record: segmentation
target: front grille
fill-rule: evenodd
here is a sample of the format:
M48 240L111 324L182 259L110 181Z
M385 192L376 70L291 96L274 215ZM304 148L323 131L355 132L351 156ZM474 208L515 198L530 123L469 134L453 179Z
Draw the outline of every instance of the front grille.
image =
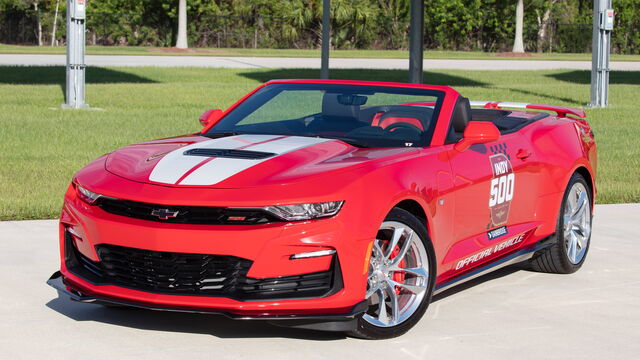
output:
M117 199L103 198L99 200L97 205L103 210L112 214L145 220L169 223L191 224L198 225L255 225L283 221L268 212L259 209L237 210L232 208L220 207L185 206L162 205Z
M252 263L251 261L231 256L224 256L150 251L132 248L109 245L98 245L96 248L100 261L97 265L101 268L103 280L116 284L140 290L155 292L164 292L176 294L192 294L213 295L226 292L234 288L238 279L246 275Z
M262 279L251 278L246 276L253 261L232 256L163 252L103 244L95 246L100 262L94 262L83 255L76 249L72 235L65 232L65 258L67 267L72 273L98 285L113 285L148 292L164 294L226 297L241 300L279 299L327 296L343 287L338 264L335 259L329 270L315 273Z

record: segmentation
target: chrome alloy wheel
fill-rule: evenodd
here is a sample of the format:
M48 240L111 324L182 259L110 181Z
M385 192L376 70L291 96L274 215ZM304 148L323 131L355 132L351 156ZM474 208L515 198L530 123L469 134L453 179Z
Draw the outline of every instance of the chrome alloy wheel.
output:
M591 206L587 190L582 183L576 181L571 188L566 199L563 217L563 233L566 252L569 261L573 264L577 264L581 262L585 255L587 250L591 232Z
M391 327L402 323L414 314L421 304L429 286L429 261L425 245L418 235L408 225L393 221L385 221L380 228L374 241L370 262L366 298L369 304L369 310L363 315L363 319L374 326L383 327Z

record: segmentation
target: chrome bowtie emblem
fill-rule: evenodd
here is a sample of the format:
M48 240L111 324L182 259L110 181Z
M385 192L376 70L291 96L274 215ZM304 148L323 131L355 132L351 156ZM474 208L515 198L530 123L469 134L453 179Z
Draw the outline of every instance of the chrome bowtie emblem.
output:
M156 216L160 219L163 220L167 220L170 218L174 218L178 215L179 211L172 211L168 209L154 209L151 213L152 216Z

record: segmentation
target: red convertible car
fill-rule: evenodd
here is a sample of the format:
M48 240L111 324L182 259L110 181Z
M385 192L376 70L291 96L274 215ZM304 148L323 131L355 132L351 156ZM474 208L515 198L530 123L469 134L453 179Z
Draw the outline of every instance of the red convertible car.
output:
M539 272L571 273L581 268L589 248L595 188L596 145L583 111L560 106L496 102L471 102L450 87L365 81L279 80L263 84L225 111L209 110L200 119L204 127L199 133L130 145L98 158L76 174L65 195L59 225L61 268L47 282L76 301L166 310L217 313L240 319L267 319L286 326L341 331L357 337L374 339L398 336L413 327L424 314L434 294L510 263L526 263Z

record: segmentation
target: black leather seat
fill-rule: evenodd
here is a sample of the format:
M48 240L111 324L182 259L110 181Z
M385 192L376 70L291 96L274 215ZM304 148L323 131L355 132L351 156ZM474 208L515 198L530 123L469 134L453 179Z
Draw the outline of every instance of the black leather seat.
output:
M471 119L471 109L469 99L461 96L459 96L456 103L454 107L454 111L452 116L448 139L448 143L456 142L462 138L467 125Z

